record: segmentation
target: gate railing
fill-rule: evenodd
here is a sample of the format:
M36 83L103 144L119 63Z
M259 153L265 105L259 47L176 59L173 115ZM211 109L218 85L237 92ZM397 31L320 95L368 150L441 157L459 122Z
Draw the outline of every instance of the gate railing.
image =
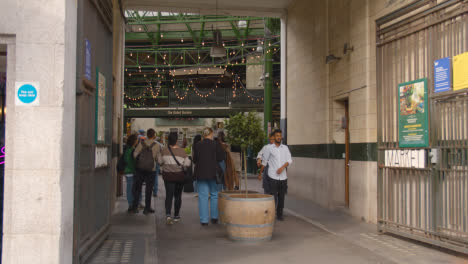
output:
M415 239L468 254L468 122L468 90L444 92L437 95L432 92L434 84L433 62L438 59L454 56L468 51L468 0L451 0L440 2L428 0L419 0L377 21L377 69L379 166L378 173L378 230ZM398 84L427 77L428 83L428 106L429 148L399 148L398 135L398 107L399 103ZM409 156L423 155L425 165L418 168L397 167L386 164L385 155L392 155L392 150Z

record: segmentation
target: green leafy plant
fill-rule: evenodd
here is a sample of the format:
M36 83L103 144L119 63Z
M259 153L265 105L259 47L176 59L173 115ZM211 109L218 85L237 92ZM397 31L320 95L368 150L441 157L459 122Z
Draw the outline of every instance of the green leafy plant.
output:
M258 151L259 146L263 145L264 133L262 126L262 120L257 116L255 112L249 112L248 114L242 113L232 116L231 115L229 119L225 119L225 129L227 133L226 140L232 145L236 145L241 147L243 153L244 159L244 164L247 164L246 159L246 151L248 146L252 146L254 149L254 151ZM247 195L247 166L244 166L244 174L245 190Z

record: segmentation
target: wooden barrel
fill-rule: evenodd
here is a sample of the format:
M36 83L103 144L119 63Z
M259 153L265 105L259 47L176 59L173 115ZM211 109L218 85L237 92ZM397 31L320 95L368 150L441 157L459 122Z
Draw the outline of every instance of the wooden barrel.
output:
M247 194L247 198L245 194L232 194L225 197L225 207L224 216L225 224L229 238L236 241L251 242L258 242L270 240L272 236L275 218L275 204L273 196L264 194Z
M219 222L220 224L224 224L224 217L225 199L226 197L231 195L236 194L245 193L245 191L240 190L236 190L234 191L223 191L218 193L218 215ZM248 193L252 194L253 193L257 193L259 192L249 190Z

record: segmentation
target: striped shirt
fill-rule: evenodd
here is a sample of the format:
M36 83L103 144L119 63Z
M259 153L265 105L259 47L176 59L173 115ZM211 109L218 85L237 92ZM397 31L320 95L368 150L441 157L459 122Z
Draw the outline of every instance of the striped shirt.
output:
M168 148L166 146L161 152L161 153L158 158L158 161L161 166L162 171L165 172L180 172L184 170L179 166L177 164L170 152ZM174 155L179 163L186 168L189 167L191 163L190 160L185 152L186 151L182 148L171 148L171 149L174 154Z

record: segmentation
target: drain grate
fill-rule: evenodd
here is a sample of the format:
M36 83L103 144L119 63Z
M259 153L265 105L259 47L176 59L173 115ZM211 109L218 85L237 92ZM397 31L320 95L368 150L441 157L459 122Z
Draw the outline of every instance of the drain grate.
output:
M134 263L135 254L134 249L136 244L134 240L106 240L103 244L101 248L95 253L95 255L88 264L115 264Z

